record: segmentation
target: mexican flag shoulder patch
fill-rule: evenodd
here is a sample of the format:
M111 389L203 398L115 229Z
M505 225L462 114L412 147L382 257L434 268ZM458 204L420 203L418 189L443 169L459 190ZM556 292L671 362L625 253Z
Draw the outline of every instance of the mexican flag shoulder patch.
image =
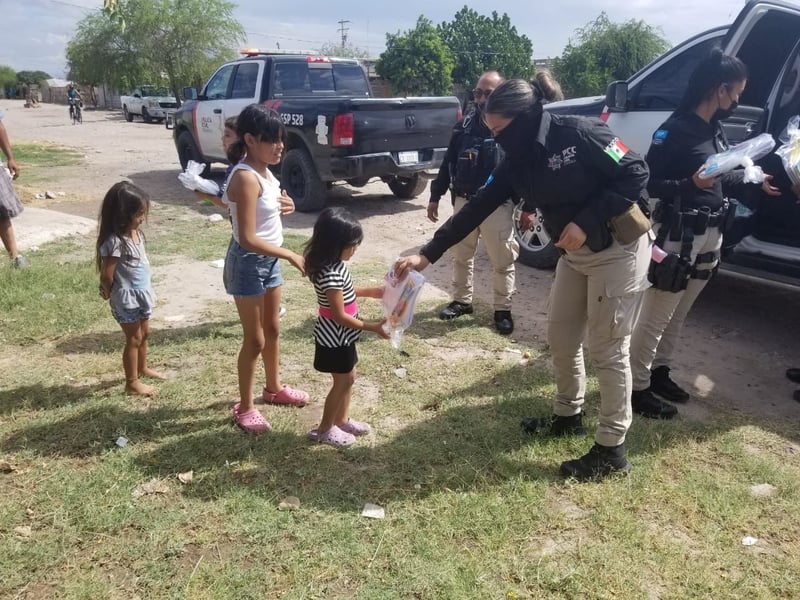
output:
M616 163L619 163L624 156L628 153L629 149L617 136L604 148L604 152Z

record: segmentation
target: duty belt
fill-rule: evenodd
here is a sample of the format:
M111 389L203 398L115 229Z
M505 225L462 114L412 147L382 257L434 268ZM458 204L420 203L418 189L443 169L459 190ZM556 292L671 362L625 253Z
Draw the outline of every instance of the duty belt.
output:
M672 240L677 241L681 239L681 232L685 229L691 229L694 235L703 235L708 227L723 227L729 208L729 203L726 199L722 206L713 213L709 207L703 207L686 211L674 212L674 207L662 200L657 206L652 217L656 223L663 223L669 219L671 223Z

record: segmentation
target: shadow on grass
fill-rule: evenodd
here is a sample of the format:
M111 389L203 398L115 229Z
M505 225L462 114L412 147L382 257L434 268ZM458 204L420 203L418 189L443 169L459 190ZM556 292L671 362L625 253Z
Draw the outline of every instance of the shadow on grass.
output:
M84 402L96 394L121 385L121 380L110 380L94 384L84 385L73 385L61 384L49 386L41 384L20 387L8 390L0 390L0 414L9 414L16 410L23 408L34 410L52 409Z
M151 347L166 344L178 344L200 339L212 337L217 338L241 338L241 333L239 329L234 331L229 328L240 325L238 320L226 320L174 328L152 328L148 342ZM71 354L120 351L126 342L121 331L82 334L69 337L57 343L55 347L64 354Z
M196 483L181 489L183 494L203 500L214 500L242 487L269 498L297 495L305 506L351 513L367 501L380 503L432 495L447 491L480 491L517 478L550 482L559 481L559 461L584 454L592 439L557 439L524 435L518 426L521 417L550 413L550 383L547 377L528 368L513 366L487 380L459 388L438 399L440 410L424 414L429 416L398 431L375 420L375 434L346 451L310 443L301 432L280 430L259 436L245 436L230 423L228 403L212 402L191 409L157 406L158 398L140 409L93 405L56 422L28 425L12 433L0 443L3 451L33 450L42 455L84 457L106 453L120 434L132 440L133 460L142 472L155 477L166 477L192 469ZM686 440L710 439L730 426L722 422L711 426L688 423L659 424L635 422L628 450L634 462L637 456L657 453L672 445L680 446ZM587 425L594 431L597 393L589 395ZM526 393L512 392L492 398L492 389L522 390Z

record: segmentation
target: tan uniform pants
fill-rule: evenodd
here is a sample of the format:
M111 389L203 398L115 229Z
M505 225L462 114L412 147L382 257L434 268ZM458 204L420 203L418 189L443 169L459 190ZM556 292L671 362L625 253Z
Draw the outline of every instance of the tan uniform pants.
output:
M631 341L631 365L633 377L633 389L639 391L646 389L650 386L651 367L669 366L687 314L708 281L693 278L688 281L687 289L677 293L650 288L646 292L639 321ZM718 227L709 227L703 235L695 236L690 257L693 264L699 254L713 251L719 253L722 245L722 234ZM668 252L680 252L681 242L673 242L666 239L663 249ZM714 268L719 260L712 263L704 263L697 266L698 270ZM660 225L655 225L656 232Z
M493 305L495 311L511 311L511 297L515 289L515 262L519 253L519 246L514 235L512 218L514 207L511 202L507 201L486 218L479 226L460 242L450 249L453 260L453 300L467 304L471 304L473 300L474 257L477 249L479 237L482 238L492 267ZM462 209L467 202L465 197L455 197L454 214Z
M648 284L646 277L651 251L652 234L648 232L629 245L621 246L615 240L607 250L595 253L585 247L573 252L568 252L559 259L549 301L548 336L557 386L554 413L560 416L572 416L581 412L584 401L586 375L584 366L583 341L587 339L591 362L598 379L601 397L599 423L595 438L602 446L617 446L623 443L632 419L631 399L630 336L640 310L643 293Z

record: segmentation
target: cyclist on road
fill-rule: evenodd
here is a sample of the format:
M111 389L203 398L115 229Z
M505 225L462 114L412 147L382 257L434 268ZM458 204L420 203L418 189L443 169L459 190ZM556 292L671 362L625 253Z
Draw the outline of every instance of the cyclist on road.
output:
M70 119L73 119L75 114L75 107L77 104L80 108L79 102L82 103L82 97L80 93L77 89L74 84L70 83L68 87L67 93L67 97L69 106L69 113Z

